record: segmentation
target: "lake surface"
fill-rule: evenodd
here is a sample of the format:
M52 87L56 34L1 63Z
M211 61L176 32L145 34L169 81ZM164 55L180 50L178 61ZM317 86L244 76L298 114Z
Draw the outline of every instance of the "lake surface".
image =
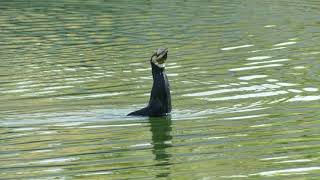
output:
M0 179L157 179L293 179L318 179L320 175L320 62L320 2L315 0L303 1L247 1L151 1L103 0L82 1L74 0L45 2L29 0L0 2L0 169ZM149 60L151 54L159 47L169 47L167 71L171 85L173 110L171 117L155 118L126 117L127 113L145 106L148 101L152 83Z

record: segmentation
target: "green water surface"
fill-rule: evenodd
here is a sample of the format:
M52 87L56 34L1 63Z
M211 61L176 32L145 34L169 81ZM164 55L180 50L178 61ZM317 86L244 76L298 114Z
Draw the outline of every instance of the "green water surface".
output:
M198 179L202 180L221 179L319 179L320 175L320 72L320 0L276 0L264 1L242 0L191 1L187 0L103 0L68 0L42 1L30 0L22 1L0 1L0 179L6 180L17 179L171 179ZM169 47L169 55L166 67L171 86L173 111L170 117L152 118L126 117L127 113L145 106L148 101L152 83L149 60L151 53L159 47Z

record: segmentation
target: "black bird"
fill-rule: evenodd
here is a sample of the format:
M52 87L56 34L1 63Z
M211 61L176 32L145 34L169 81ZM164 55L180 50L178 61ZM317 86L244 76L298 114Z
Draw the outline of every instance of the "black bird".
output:
M165 63L167 59L168 53L168 49L166 48L159 48L151 57L150 61L152 69L153 80L153 84L152 88L149 102L148 106L139 110L129 113L128 116L164 116L168 115L171 111L171 100L170 89L168 80L167 76L165 72Z

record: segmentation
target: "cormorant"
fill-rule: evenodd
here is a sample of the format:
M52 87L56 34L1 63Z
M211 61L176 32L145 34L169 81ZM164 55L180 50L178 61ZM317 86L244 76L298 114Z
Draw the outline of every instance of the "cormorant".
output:
M151 57L150 61L152 69L153 83L149 102L147 106L147 107L141 109L130 113L129 112L128 116L164 116L168 115L171 111L171 100L170 89L168 80L167 76L165 72L165 64L168 54L168 49L166 48L159 48Z

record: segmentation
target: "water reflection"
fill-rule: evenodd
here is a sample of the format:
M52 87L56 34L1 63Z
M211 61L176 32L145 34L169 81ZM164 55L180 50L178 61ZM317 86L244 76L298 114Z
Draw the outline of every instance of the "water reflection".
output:
M160 177L168 177L170 174L170 160L171 154L167 152L167 148L172 147L171 141L172 139L171 133L172 129L171 124L171 116L165 116L167 117L163 117L149 118L150 126L150 130L152 133L152 143L153 147L152 152L155 156L155 159L157 162L156 166L162 166L160 167L164 169L161 169L160 173L155 176Z

